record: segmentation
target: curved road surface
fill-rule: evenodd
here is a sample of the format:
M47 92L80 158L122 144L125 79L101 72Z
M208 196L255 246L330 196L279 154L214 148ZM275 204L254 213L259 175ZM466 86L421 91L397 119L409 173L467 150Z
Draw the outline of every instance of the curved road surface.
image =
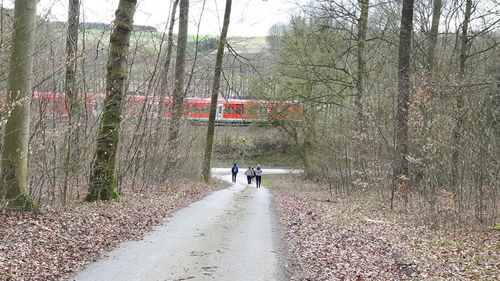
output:
M273 222L270 194L266 188L256 189L254 183L250 186L246 185L246 177L239 172L238 182L229 188L215 192L205 198L176 213L167 222L145 236L143 240L122 243L119 247L109 253L107 258L91 264L68 280L89 281L108 281L113 280L128 281L150 281L210 280L233 281L284 281L279 253L279 238ZM229 169L212 169L217 177L230 181ZM277 170L266 169L265 174L292 172L285 170Z

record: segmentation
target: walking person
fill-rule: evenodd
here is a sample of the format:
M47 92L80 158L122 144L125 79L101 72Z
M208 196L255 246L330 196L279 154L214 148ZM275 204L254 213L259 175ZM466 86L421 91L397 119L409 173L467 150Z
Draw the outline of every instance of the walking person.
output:
M245 172L246 177L247 175L247 180L248 184L251 184L252 183L252 179L255 175L253 170L250 166Z
M238 168L236 164L237 163L235 163L231 170L232 174L232 182L235 183L236 181L237 174L238 172Z
M261 168L258 164L255 170L256 184L257 185L256 188L260 188L261 184L261 177L263 173Z

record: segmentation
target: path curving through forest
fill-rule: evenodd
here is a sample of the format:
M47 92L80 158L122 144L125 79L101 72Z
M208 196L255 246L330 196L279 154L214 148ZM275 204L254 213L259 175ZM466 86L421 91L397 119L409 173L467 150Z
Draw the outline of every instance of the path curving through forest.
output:
M107 258L89 265L68 280L89 281L126 280L141 281L167 280L171 281L190 280L249 281L277 281L284 280L279 251L279 237L277 227L274 223L270 192L264 188L256 189L254 185L246 185L246 179L241 172L238 181L229 188L215 192L203 199L178 212L165 223L146 235L142 240L122 243L119 247L109 253ZM213 173L224 180L231 181L229 169L214 169ZM291 171L266 169L266 173L286 173Z

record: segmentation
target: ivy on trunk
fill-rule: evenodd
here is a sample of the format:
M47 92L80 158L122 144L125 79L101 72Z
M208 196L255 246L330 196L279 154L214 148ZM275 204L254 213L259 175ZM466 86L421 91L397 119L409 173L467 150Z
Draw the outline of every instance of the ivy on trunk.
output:
M136 8L137 0L120 0L118 8L115 14L114 28L110 38L110 49L107 64L106 87L106 97L104 101L104 109L99 131L97 137L97 144L91 168L91 172L89 184L89 193L85 199L88 201L120 199L117 189L117 184L115 171L116 167L116 155L119 138L120 125L122 117L122 103L124 96L124 86L127 75L126 68L126 61L133 24L133 18Z

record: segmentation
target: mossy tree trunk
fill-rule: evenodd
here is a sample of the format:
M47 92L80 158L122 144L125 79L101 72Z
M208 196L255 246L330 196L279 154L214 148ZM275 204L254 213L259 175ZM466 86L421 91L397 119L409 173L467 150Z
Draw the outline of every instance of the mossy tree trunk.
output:
M126 68L126 61L133 24L133 18L136 8L137 0L120 0L115 16L114 28L110 38L110 47L107 64L106 87L106 97L103 105L104 109L99 131L97 137L97 145L91 168L91 172L89 184L89 193L86 198L86 201L119 199L120 197L117 191L117 184L115 171L116 163L116 155L119 138L120 125L122 117L122 103L124 96L124 86L127 75Z
M78 93L76 87L76 60L77 56L80 4L80 0L69 0L68 23L68 27L66 41L66 61L65 82L66 104L68 111L68 132L66 138L67 147L66 158L65 179L64 179L62 199L63 205L66 205L68 194L69 183L71 176L79 170L78 166L80 162L78 143L79 143L79 131L78 126L79 110Z
M206 144L203 162L202 173L203 178L205 182L209 182L210 178L211 157L212 155L214 135L216 111L217 107L217 103L220 86L220 82L222 70L222 64L228 29L230 21L230 16L231 10L232 0L226 0L226 4L225 9L223 26L219 40L218 48L217 53L214 71L214 77L212 86L211 103L206 139Z
M409 101L411 89L410 73L411 53L411 43L413 20L414 0L404 0L403 3L401 20L399 44L398 71L398 91L396 109L395 140L395 151L393 169L393 177L394 181L391 194L391 207L392 209L394 194L396 188L406 188L409 183L408 140L408 129Z
M28 185L27 181L28 173L27 162L28 158L28 147L30 124L30 104L32 88L33 68L33 58L36 12L36 0L15 0L14 12L13 33L7 85L7 101L11 108L11 113L5 126L1 169L1 189L2 202L0 206L15 210L29 210L37 207L28 195Z
M172 97L171 118L169 126L168 145L169 152L167 156L169 158L168 163L167 171L171 170L177 163L178 156L177 151L181 121L183 113L183 105L185 96L184 85L185 63L187 40L188 26L189 4L189 0L180 0L179 7L179 28L177 42L177 51L174 76L175 80L173 93Z

